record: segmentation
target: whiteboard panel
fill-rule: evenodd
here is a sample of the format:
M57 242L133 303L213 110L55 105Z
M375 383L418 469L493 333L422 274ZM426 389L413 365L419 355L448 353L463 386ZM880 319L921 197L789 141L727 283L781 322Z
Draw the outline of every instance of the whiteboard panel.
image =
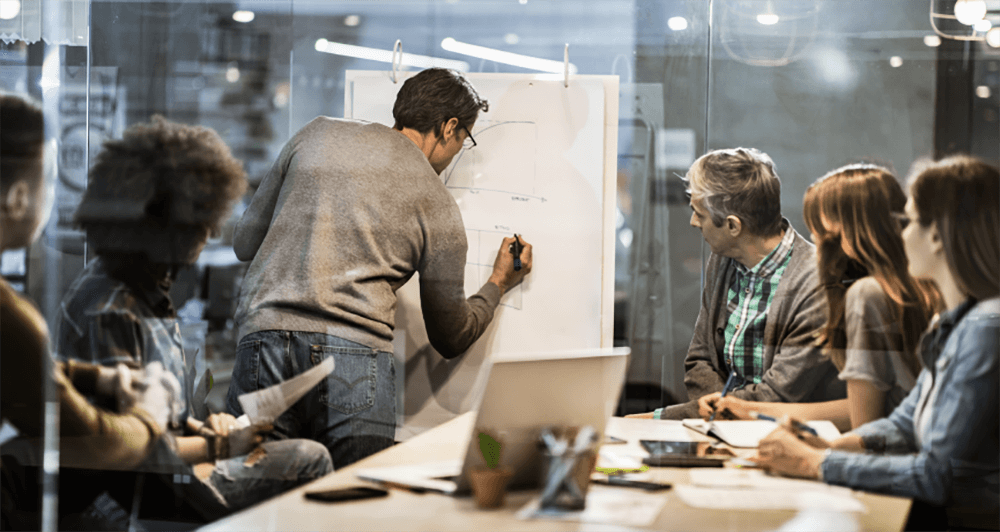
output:
M575 76L566 88L561 78L546 75L466 74L478 93L489 101L489 112L482 113L471 132L479 146L460 152L440 176L461 209L469 246L465 272L466 295L474 294L487 281L503 237L519 233L534 246L533 269L524 282L504 295L489 328L464 356L448 362L429 346L421 317L417 276L397 292L399 300L395 334L396 356L405 379L400 439L404 439L475 407L485 384L483 371L491 353L553 351L611 346L613 325L614 219L617 138L617 76ZM407 73L395 84L386 72L347 71L346 117L394 125L390 109Z

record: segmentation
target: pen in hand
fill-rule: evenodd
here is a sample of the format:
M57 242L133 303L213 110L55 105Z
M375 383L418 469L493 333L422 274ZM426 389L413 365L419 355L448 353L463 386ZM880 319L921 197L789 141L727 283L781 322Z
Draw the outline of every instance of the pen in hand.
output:
M514 257L514 270L519 271L522 266L521 258L520 258L523 247L519 239L519 235L514 234L515 240L512 247L511 252Z
M734 369L730 374L725 384L720 396L720 400L726 396L735 382L736 375L736 371ZM718 409L713 409L713 412L710 417L708 421L709 423L713 422L718 412Z
M795 419L790 419L792 425L797 430L808 433L814 436L818 436L818 432L813 428ZM780 420L768 415L767 415L754 411L750 412L750 416L758 420L762 420L774 422L780 424Z

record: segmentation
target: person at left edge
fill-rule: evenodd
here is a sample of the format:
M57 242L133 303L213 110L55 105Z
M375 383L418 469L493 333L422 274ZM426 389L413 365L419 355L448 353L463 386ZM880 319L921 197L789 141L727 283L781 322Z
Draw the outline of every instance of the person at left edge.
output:
M276 437L307 437L326 444L338 469L394 444L396 399L393 349L396 291L419 272L421 310L430 344L446 359L463 354L486 330L503 293L519 283L532 267L532 246L523 240L522 269L515 271L510 236L502 240L490 278L475 295L465 298L465 277L468 247L465 227L456 201L439 176L461 150L475 145L471 132L480 113L489 107L461 73L432 67L404 81L393 106L394 126L318 116L290 139L263 180L235 230L234 249L238 258L251 262L243 283L236 315L240 340L226 407L236 416L242 412L238 396L288 379L333 356L336 362L333 374L275 421Z
M258 425L240 428L228 413L215 413L195 422L192 413L192 387L187 371L183 343L169 289L179 270L195 263L211 233L217 232L246 187L245 171L218 134L209 128L179 124L154 115L152 122L131 125L120 140L106 141L89 175L88 186L76 213L76 221L86 230L88 244L94 256L63 298L56 337L58 358L112 365L123 362L147 366L156 361L175 374L185 391L179 426L168 432L170 449L153 458L156 464L178 464L182 471L202 462L214 463L208 477L186 485L181 501L192 506L208 521L256 503L332 471L332 462L325 448L309 440L268 442L256 447ZM256 449L256 461L246 455Z

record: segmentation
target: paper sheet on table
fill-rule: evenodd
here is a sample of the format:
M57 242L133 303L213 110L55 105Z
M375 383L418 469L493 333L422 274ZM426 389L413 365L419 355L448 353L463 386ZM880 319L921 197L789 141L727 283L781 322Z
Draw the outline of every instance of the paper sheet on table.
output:
M689 485L677 485L674 489L683 502L692 507L705 509L728 510L798 510L813 509L836 512L865 512L865 506L853 496L836 491L818 490L792 491L788 490L712 488Z
M241 395L237 398L250 424L261 422L272 422L319 383L334 370L335 366L334 358L330 357L318 365L293 378L270 387L260 390Z
M717 421L710 423L701 419L686 419L682 421L684 426L700 433L715 437L734 447L745 448L756 448L761 440L779 426L775 422L758 420ZM840 436L840 432L831 421L809 421L805 423L815 429L819 436L827 440L835 439Z
M711 439L691 432L685 429L681 423L675 420L655 420L649 419L612 417L609 421L605 431L609 435L623 437L627 436L632 440L687 441L712 441Z
M547 519L591 523L605 523L626 526L648 526L653 523L666 502L667 498L664 494L648 493L637 490L591 485L587 493L585 509L578 511L564 511L540 510L538 497L533 499L515 514L518 519Z
M744 488L791 492L819 491L848 496L852 495L852 490L846 487L829 485L818 481L790 478L770 475L761 470L754 470L730 468L716 469L703 468L689 470L689 484L695 486L717 488Z

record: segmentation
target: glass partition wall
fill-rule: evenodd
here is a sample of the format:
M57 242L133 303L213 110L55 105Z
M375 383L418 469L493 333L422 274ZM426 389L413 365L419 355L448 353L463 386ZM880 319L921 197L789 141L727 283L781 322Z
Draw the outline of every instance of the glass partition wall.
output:
M321 0L163 1L135 0L1 0L0 5L0 89L29 93L44 103L49 137L59 141L56 207L43 237L27 251L4 253L2 274L33 300L54 330L60 301L89 254L73 216L85 187L87 171L103 140L120 137L124 128L155 116L216 129L244 164L252 187L218 238L212 238L195 267L182 273L171 289L192 368L215 377L206 408L222 410L237 341L232 319L246 263L237 261L231 246L232 229L254 189L290 136L317 115L343 116L346 70L388 70L397 39L405 53L430 57L467 72L538 73L540 67L530 59L562 61L565 44L579 74L617 75L620 83L615 241L614 344L632 347L632 358L619 413L641 412L686 399L683 362L701 300L703 265L708 253L699 232L689 226L690 212L681 177L696 157L713 148L756 147L772 156L782 181L782 214L804 235L801 203L806 187L825 172L848 162L868 161L888 165L902 178L914 160L957 152L971 153L997 164L1000 155L1000 0L985 0L986 14L973 22L956 19L954 0L410 0L372 2ZM398 367L401 390L408 368Z

